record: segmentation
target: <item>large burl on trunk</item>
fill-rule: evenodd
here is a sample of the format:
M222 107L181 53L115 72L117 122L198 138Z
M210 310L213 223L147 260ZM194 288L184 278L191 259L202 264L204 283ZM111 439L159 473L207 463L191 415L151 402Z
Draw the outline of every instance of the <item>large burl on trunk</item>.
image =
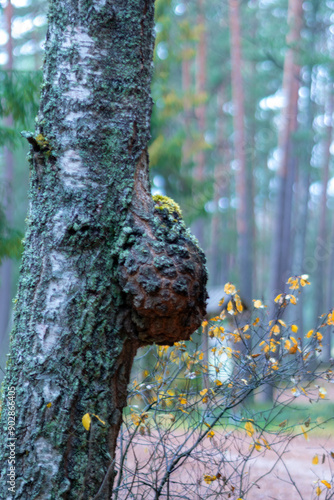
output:
M111 498L114 474L113 465L117 437L127 396L127 386L134 355L139 346L151 343L168 344L187 338L198 327L205 312L206 276L203 254L186 228L180 215L152 201L149 188L147 147L152 103L150 93L152 66L154 0L51 0L50 4L41 103L35 132L23 134L31 144L30 206L7 372L2 396L3 402L0 444L0 498L31 500ZM16 394L15 449L15 494L9 482L8 444L13 442L8 419L11 415L10 387ZM98 415L106 424L93 417L91 428L87 433L80 420L87 413Z

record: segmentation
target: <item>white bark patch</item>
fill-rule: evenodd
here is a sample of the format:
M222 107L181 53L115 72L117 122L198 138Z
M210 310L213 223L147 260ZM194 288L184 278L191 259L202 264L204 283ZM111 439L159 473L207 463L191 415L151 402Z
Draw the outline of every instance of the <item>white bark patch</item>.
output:
M36 324L36 332L40 341L39 344L39 352L37 357L39 363L43 363L46 359L47 356L57 344L61 333L61 329L55 325L49 324L51 325L40 324Z
M55 386L54 382L48 381L44 384L43 391L43 396L45 400L48 403L56 400L58 396L59 396L61 391L60 390L57 386Z
M83 59L88 56L90 52L90 48L94 46L94 41L89 35L78 28L75 29L76 32L75 41L77 45L81 59Z
M62 209L58 211L54 217L53 222L53 235L56 241L61 240L64 236L66 231L67 225L66 227L67 217L68 219L67 212ZM53 263L53 259L58 259L63 255L58 252L56 252L51 254L51 263ZM62 268L58 269L61 270Z
M63 94L63 95L72 99L79 100L85 100L89 97L91 92L85 87L82 85L76 85L76 86L72 88Z
M73 29L72 27L68 27L64 33L63 40L61 44L62 49L66 49L74 46L79 52L81 59L83 59L89 55L90 49L94 44L94 40L80 27L76 27Z
M98 12L100 12L102 9L106 4L106 0L96 0L94 5L94 9Z
M66 265L68 265L68 258L63 254L59 252L55 251L54 251L50 253L50 261L52 269L53 276L57 277L61 277L63 270ZM64 215L64 211L60 211L62 212L62 216ZM63 221L64 223L64 218Z
M87 174L87 168L83 167L81 158L79 154L74 150L67 150L64 154L60 160L60 170L63 175L63 181L65 186L73 188L84 188L87 186L81 181Z
M39 339L41 340L39 341L43 341L47 331L48 327L48 325L44 324L37 324L35 328Z
M56 313L61 315L68 301L71 288L76 284L75 276L73 272L64 270L61 278L51 280L48 287L46 295L45 303L46 313Z
M81 62L81 69L88 74L90 68L85 66L85 59L92 57L91 50L95 47L94 40L80 27L76 27L74 28L68 27L64 33L61 48L66 50L73 47L78 51ZM58 85L60 76L61 74L65 75L67 79L70 83L70 87L68 91L64 93L64 96L71 98L70 99L82 101L88 99L91 93L91 91L85 86L86 78L84 77L80 83L77 82L77 78L72 68L67 68L68 64L64 64L60 69L54 80L54 84Z
M68 126L74 125L73 126L75 127L77 120L78 120L84 116L84 113L82 112L70 112L65 118L64 120Z
M50 477L57 475L59 469L59 465L61 460L61 456L50 444L47 440L40 436L35 442L35 448L37 457L38 465L41 469L47 469L48 471L47 476ZM52 484L50 480L49 487L52 487ZM45 488L46 492L48 487L44 484Z

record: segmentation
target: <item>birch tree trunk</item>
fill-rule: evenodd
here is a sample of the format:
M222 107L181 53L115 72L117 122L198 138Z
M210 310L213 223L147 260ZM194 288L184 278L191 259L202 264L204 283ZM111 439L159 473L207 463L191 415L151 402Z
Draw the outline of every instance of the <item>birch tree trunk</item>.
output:
M179 214L152 201L149 190L147 146L152 103L150 93L152 67L154 8L154 0L51 0L44 66L44 81L35 134L24 133L31 145L30 164L31 169L30 206L11 343L11 350L3 392L2 433L0 440L0 497L26 500L75 499L109 499L112 491L116 441L126 400L129 376L133 358L138 347L149 343L170 344L179 339L186 339L198 327L205 312L206 276L203 254L186 228ZM87 412L93 417L90 430L86 431L80 421ZM15 426L11 419L14 402L16 414ZM13 457L12 470L8 461Z

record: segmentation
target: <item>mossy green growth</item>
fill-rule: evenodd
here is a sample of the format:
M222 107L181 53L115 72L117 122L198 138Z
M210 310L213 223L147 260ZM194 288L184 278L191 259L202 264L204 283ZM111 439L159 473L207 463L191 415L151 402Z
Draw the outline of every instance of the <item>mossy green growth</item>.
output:
M182 217L182 212L180 206L172 199L166 196L160 195L155 195L152 197L154 202L156 203L155 208L155 209L162 210L167 209L167 210L172 216L175 212L181 219Z
M52 147L51 146L48 141L42 134L38 134L35 138L36 141L39 146L40 146L41 150L42 151L48 156L50 155Z

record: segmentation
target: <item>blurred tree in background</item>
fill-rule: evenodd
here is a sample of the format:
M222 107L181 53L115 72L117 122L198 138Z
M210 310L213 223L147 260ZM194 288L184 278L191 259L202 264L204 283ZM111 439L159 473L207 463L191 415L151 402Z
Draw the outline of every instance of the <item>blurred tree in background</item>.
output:
M27 208L27 196L28 174L25 157L27 149L20 136L20 131L26 128L33 128L34 118L38 108L39 88L41 81L41 74L40 69L43 51L42 47L45 34L46 20L45 10L47 6L42 2L31 2L23 0L1 2L0 49L0 145L2 149L0 159L1 164L0 179L0 207L1 211L0 234L0 361L3 366L8 346L8 334L10 327L11 302L15 289L18 263L13 265L12 259L20 257L21 249L20 241L23 236L25 215Z

